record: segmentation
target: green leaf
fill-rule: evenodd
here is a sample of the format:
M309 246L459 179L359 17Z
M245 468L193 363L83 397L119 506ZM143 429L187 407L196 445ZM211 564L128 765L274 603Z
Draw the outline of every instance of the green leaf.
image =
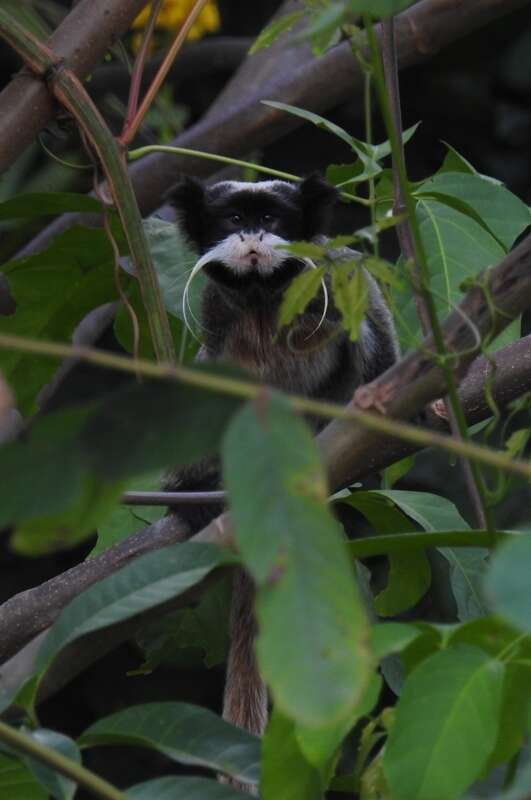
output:
M112 266L113 258L111 246L103 231L74 227L54 239L46 251L4 264L1 269L7 278L17 307L15 314L0 317L0 333L69 343L76 325L93 308L116 298ZM18 351L1 349L0 354L0 369L16 394L17 404L23 414L34 410L37 393L52 376L56 368L57 360Z
M63 213L72 212L101 213L101 204L94 198L88 195L66 192L55 192L51 193L29 193L16 196L0 204L0 220L16 218L30 218L42 216L51 216Z
M450 564L450 583L456 601L459 619L466 620L485 613L486 608L482 595L480 584L485 568L488 551L484 548L453 548L443 547L438 550ZM426 531L470 529L451 501L431 493L388 490L379 493L388 498Z
M389 17L411 6L417 0L346 0L346 5L349 10L354 13L368 13L373 16L382 17Z
M159 282L166 310L180 319L183 320L183 292L190 273L198 258L198 254L181 231L178 225L155 217L143 221L143 225ZM201 295L205 282L205 276L200 272L191 284L189 292L189 299L193 313L198 315Z
M483 596L482 583L487 567L488 550L484 548L453 548L441 547L437 549L450 564L450 583L457 607L458 620L465 621L484 615L487 611L487 606Z
M77 784L51 768L32 758L25 757L24 761L42 787L56 800L72 800L77 789ZM31 738L35 739L38 743L55 751L77 764L81 764L81 756L78 746L73 740L61 733L51 730L42 728L31 731Z
M382 476L384 489L390 489L403 477L411 470L415 463L415 453L396 462L385 469Z
M526 633L531 633L531 595L530 591L531 561L531 535L526 533L501 546L492 559L491 566L485 581L485 591L493 609L503 617Z
M531 699L531 636L521 636L521 632L499 618L490 616L480 618L459 626L449 635L448 647L464 643L473 645L494 656L502 657L506 663L506 673L503 688L501 715L497 741L489 762L488 769L510 760L519 750L528 731L528 715Z
M307 306L317 293L321 286L325 271L323 267L306 270L299 274L290 284L284 293L278 316L278 328L290 324L297 315L303 313Z
M418 204L417 213L421 236L426 251L431 288L438 313L445 316L463 299L460 287L465 278L474 278L485 268L500 261L506 253L497 240L481 225L469 216L437 200L423 198ZM413 296L407 278L401 291L394 289L393 295L397 310L397 323L401 340L406 347L419 345L421 338Z
M266 105L276 109L280 111L284 111L299 117L338 137L352 147L352 138L350 134L341 127L313 112L291 105L274 101L262 100L261 102Z
M262 800L291 800L298 797L308 800L321 800L324 788L319 771L305 759L297 740L294 723L283 715L278 709L274 708L263 738L260 790Z
M291 30L295 23L304 16L304 11L294 11L275 20L263 29L249 50L250 56L259 50L270 47L282 34Z
M3 445L0 449L0 528L45 514L53 515L60 512L72 504L81 493L84 477L84 472L77 448L77 441L85 423L87 414L86 409L76 409L41 417L24 437L15 442Z
M161 778L157 778L135 786L127 790L126 795L129 800L244 800L245 795L231 788L216 781L198 777L178 776L166 776Z
M90 417L82 435L81 448L90 467L97 475L108 480L116 480L144 474L148 471L175 465L188 464L215 453L220 439L232 415L240 404L239 400L224 394L209 392L188 385L158 381L146 381L140 385L136 384L124 387L105 397ZM196 371L226 373L228 372L210 367L196 367Z
M131 707L99 720L85 731L80 740L82 745L126 744L154 749L173 760L184 764L209 768L223 773L243 782L257 783L259 775L260 743L259 739L245 731L223 720L209 710L188 704L175 702L151 703Z
M129 506L118 502L110 513L105 519L99 521L97 528L98 537L97 542L90 554L91 557L103 552L113 545L119 542L148 525L153 523L164 516L166 509L162 506ZM128 482L121 485L122 491L159 491L162 481L161 471L157 471L153 473L132 479Z
M387 622L389 623L374 624L371 628L371 647L378 661L387 656L394 653L400 652L421 635L421 631L415 626L397 622Z
M531 211L521 200L504 186L477 174L469 174L461 172L445 172L434 176L421 185L416 194L433 196L445 203L452 205L459 201L458 210L470 209L477 220L485 226L507 250L511 247L515 240L531 223Z
M162 549L140 557L79 595L63 611L49 631L39 651L37 665L39 671L44 670L60 650L73 640L85 634L108 626L133 616L177 596L200 581L213 570L220 566L233 564L236 557L212 544L187 542Z
M86 476L82 484L80 494L75 503L62 512L30 519L17 526L10 538L10 547L13 551L22 555L44 555L64 549L73 547L95 531L101 521L108 518L119 502L123 489L123 483L107 483L92 477Z
M419 636L403 649L400 654L400 661L404 668L406 675L410 673L422 662L435 653L441 650L444 645L443 635L440 627L421 622L418 622L413 626L419 630Z
M285 400L269 394L239 413L228 430L223 447L224 479L230 498L239 550L246 565L258 583L257 612L259 627L257 650L261 669L280 711L299 723L317 728L349 718L361 698L369 676L369 655L366 647L367 625L342 537L342 532L326 504L328 491L314 441L306 425L291 412Z
M342 319L342 325L349 334L350 341L356 341L359 335L360 327L364 319L368 304L368 286L366 277L362 268L355 262L346 262L339 264L335 264L332 273L332 290L335 304L340 312Z
M419 601L429 588L431 581L431 567L423 549L398 551L388 554L389 564L388 586L375 598L374 606L379 616L393 616L409 608ZM355 492L343 501L360 511L369 521L378 534L390 534L405 533L411 530L411 523L389 496L390 492L380 491L371 491L367 492Z
M396 716L384 753L384 771L394 798L398 800L451 800L458 797L480 776L495 745L500 714L505 666L476 648L464 645L434 655L422 662L407 679L396 709Z
M18 759L4 755L0 753L0 796L8 800L48 800L49 794L42 787L22 761Z

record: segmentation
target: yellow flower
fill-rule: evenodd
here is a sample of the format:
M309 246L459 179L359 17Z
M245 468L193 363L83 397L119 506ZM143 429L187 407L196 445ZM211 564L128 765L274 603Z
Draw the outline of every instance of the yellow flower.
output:
M164 0L156 22L156 29L174 31L180 27L186 19L193 5L194 0ZM218 30L220 26L220 17L216 0L209 0L200 13L191 28L187 38L191 40L198 39L206 34ZM140 13L133 22L133 29L141 29L146 25L152 4L148 4Z

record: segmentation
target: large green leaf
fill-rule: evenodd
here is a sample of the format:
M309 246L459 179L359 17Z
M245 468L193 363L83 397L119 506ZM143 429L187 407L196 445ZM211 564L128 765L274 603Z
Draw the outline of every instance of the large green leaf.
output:
M393 616L409 608L419 601L429 588L431 581L431 567L423 549L389 553L389 571L387 587L375 598L375 609L380 616ZM342 500L355 508L367 518L377 533L382 534L398 534L410 531L412 526L410 521L385 491L368 491L366 492L355 492Z
M394 800L451 800L460 796L482 772L495 745L499 720L505 666L475 647L463 645L436 654L422 662L407 679L396 709L396 716L385 751L384 769Z
M224 476L234 520L237 541L244 561L258 583L257 612L260 627L257 648L261 669L280 711L300 723L316 727L325 726L350 717L361 697L369 676L370 657L366 646L367 624L343 541L341 529L326 505L327 487L315 444L307 427L294 415L281 397L269 393L243 409L234 420L226 435L223 448Z
M76 501L65 510L57 514L43 515L25 520L16 527L10 538L10 548L15 552L25 555L43 555L73 547L96 530L101 521L107 519L115 508L120 507L119 502L123 489L122 482L109 483L90 476L84 476L80 493Z
M430 278L430 288L433 292L436 308L441 317L446 316L462 298L460 286L466 278L476 277L483 269L500 261L505 254L505 250L493 236L473 218L437 200L424 197L418 204L417 213L422 239L426 253ZM412 291L406 279L403 290L394 289L393 295L397 311L397 324L402 342L406 346L416 346L420 343L421 335Z
M152 381L127 386L107 396L100 402L88 421L82 436L81 447L90 468L98 475L109 480L114 480L141 475L148 471L173 465L189 464L203 457L215 454L220 438L234 412L240 404L240 400L225 394L208 392L188 385L159 381ZM213 371L201 368L197 366L198 371Z
M296 737L295 724L275 708L270 719L263 739L260 788L262 800L292 800L292 798L300 798L306 800L320 800L324 789L319 771L305 759Z
M152 703L131 707L98 721L85 731L80 740L82 745L123 744L142 746L155 749L175 761L193 766L205 767L222 772L244 782L257 783L259 778L260 742L258 738L222 719L209 710L183 703L167 702L163 703Z
M515 240L531 223L531 213L529 208L515 195L502 185L480 175L461 172L445 172L434 176L421 185L415 194L435 196L439 200L462 211L471 212L498 240L508 250Z
M74 227L54 239L46 251L4 264L1 269L8 279L12 295L18 306L14 315L0 317L0 333L57 341L69 342L77 324L91 309L116 298L112 266L113 258L111 246L103 231ZM33 410L37 393L50 378L56 368L57 360L13 350L0 350L0 368L15 392L18 406L23 413Z
M83 592L66 607L49 631L39 651L37 665L38 670L44 670L59 651L72 641L85 634L108 626L133 616L177 596L200 581L209 573L218 567L234 563L234 556L212 544L188 542L171 546L140 557L128 565Z
M48 800L49 794L42 787L24 763L16 758L4 755L0 753L0 796L8 800Z
M502 657L506 663L506 672L503 689L501 714L497 742L489 760L489 767L508 761L518 752L528 731L529 723L528 717L531 699L531 636L522 636L520 631L514 628L499 617L486 616L456 627L449 637L448 646L465 643L473 645L494 656Z
M75 520L75 503L81 510L87 477L110 482L116 482L154 469L190 463L215 453L221 436L239 401L233 398L174 383L160 381L126 386L110 394L91 406L74 411L58 412L37 420L28 436L0 448L0 524L7 525L36 517L67 512L65 519ZM100 522L112 508L104 497L93 523ZM113 487L106 487L103 493L114 492ZM43 520L43 525L49 528L52 521Z
M88 195L66 192L54 192L52 193L29 193L16 196L0 204L0 220L16 218L31 218L41 216L50 216L67 212L81 212L96 213L101 212L101 204L94 198Z
M246 796L216 781L198 777L176 776L166 776L161 778L157 778L135 786L127 790L126 795L129 800L245 800Z
M74 503L81 494L84 477L84 470L77 447L77 442L86 420L87 410L81 409L49 415L38 420L26 436L15 442L5 444L0 450L0 528L41 515L58 513Z
M491 605L496 612L522 630L531 634L531 535L526 533L501 546L494 556L488 573L485 580L485 589Z
M396 14L412 5L417 0L345 0L348 9L356 13L368 13L375 16L382 17L387 17Z

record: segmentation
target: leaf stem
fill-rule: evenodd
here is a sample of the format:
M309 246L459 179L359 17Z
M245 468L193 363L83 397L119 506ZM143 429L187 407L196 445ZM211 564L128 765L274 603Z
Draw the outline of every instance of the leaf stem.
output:
M93 796L102 800L127 800L126 795L102 778L53 749L42 744L12 727L0 721L0 740L18 752L25 754L58 772L88 790Z
M252 170L272 176L282 180L297 182L301 180L300 176L271 168L260 164L213 153L175 146L157 145L148 145L128 151L128 160L133 161L151 153L160 152L200 158L214 161L220 163ZM356 196L346 192L342 192L341 197L366 206L370 205L370 200Z
M488 530L464 530L460 531L410 532L396 534L386 534L368 537L348 542L346 546L351 557L358 559L379 555L384 555L414 549L422 549L428 547L482 547L489 548L501 541L520 534L498 531L494 532L493 538Z
M223 393L245 399L254 399L265 392L264 386L252 382L209 373L199 369L126 357L83 346L73 346L10 335L0 334L0 347L58 358L78 358L91 363L129 373L138 374L153 378L178 381L210 391ZM377 432L410 442L421 447L438 447L448 452L465 457L494 468L503 469L531 481L531 464L519 459L513 459L507 453L424 429L398 419L362 411L354 407L290 394L286 395L294 410L304 413L314 414L326 419L340 419L359 424Z

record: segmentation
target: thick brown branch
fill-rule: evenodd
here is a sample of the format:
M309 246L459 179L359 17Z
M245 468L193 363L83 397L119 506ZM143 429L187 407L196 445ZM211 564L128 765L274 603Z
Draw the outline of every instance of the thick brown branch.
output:
M349 44L345 43L332 49L320 59L294 58L290 50L276 52L274 62L267 69L261 68L256 79L249 79L253 59L259 59L260 53L246 60L221 97L204 119L181 134L172 142L175 146L239 156L270 143L302 124L301 119L261 104L262 99L277 100L321 113L354 96L362 88L363 76L357 61L352 56ZM422 0L395 19L399 69L419 62L451 43L493 20L525 5L527 0L479 0L475 3L463 4L462 0ZM166 192L182 173L204 176L211 174L215 168L212 162L193 158L156 154L139 161L130 169L141 212L147 215L157 208ZM62 216L49 226L23 251L24 256L43 248L50 238L79 220L78 214ZM243 70L247 79L243 87L240 76Z
M57 57L64 59L68 66L78 77L83 78L100 62L108 49L130 26L135 17L148 0L81 0L52 35L47 44ZM40 131L52 120L56 112L54 101L43 81L31 75L24 68L0 94L0 174L12 164L32 142Z

